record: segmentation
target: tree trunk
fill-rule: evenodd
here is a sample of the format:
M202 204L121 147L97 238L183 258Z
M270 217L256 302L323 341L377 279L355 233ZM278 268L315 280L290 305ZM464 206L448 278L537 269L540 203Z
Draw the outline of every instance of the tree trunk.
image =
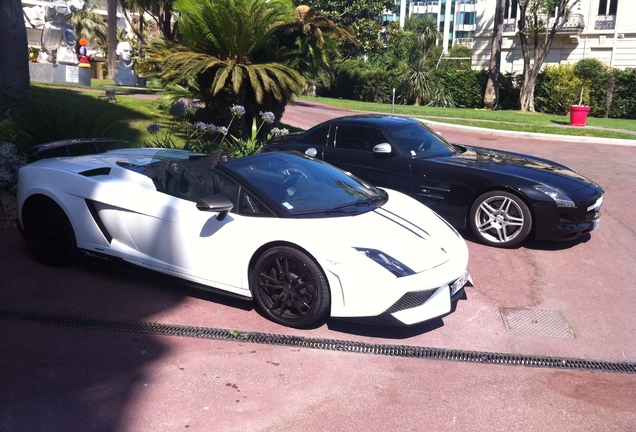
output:
M108 0L107 5L107 14L108 36L108 51L107 55L108 65L108 78L113 79L117 60L116 56L117 38L117 0Z
M489 109L494 110L499 104L500 71L501 59L501 53L503 33L504 8L505 0L497 0L494 21L494 29L492 41L491 56L488 74L488 79L484 96L484 106Z
M615 86L614 76L614 72L613 68L610 68L609 72L606 99L606 106L604 118L608 118L610 112L613 99L613 95Z
M524 72L524 77L522 85L520 91L520 107L521 111L535 112L534 103L534 96L536 80L537 74L533 73L525 74Z
M570 0L556 0L554 3L536 0L518 0L519 12L518 31L524 64L523 79L520 95L520 110L525 111L534 111L534 93L537 76L542 68L558 31L565 25L569 12L580 0L575 0L569 5ZM550 28L541 28L540 22L547 16L557 16ZM527 11L531 10L529 18Z
M30 80L28 58L28 45L21 2L20 0L2 0L0 7L0 39L3 43L3 50L5 51L0 62L0 94L16 96L21 98L30 96Z

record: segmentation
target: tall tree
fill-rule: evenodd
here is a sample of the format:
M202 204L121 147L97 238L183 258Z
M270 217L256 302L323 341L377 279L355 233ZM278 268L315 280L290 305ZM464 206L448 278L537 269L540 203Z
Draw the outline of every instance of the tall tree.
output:
M523 65L523 80L520 92L520 103L522 111L534 111L534 93L537 78L550 51L557 33L566 24L569 12L580 0L518 0L519 10L518 32L522 49Z
M209 115L228 124L229 107L236 104L246 108L245 117L231 124L242 137L247 136L251 127L251 119L256 118L260 111L271 111L280 119L285 106L293 96L302 92L304 81L297 71L281 63L271 60L276 57L271 51L272 40L280 29L294 20L294 8L289 0L182 0L174 5L179 14L180 44L172 48L170 54L162 62L162 78L178 83L187 82L205 104Z
M346 27L341 27L312 7L301 5L296 8L294 21L283 27L277 38L282 59L302 75L305 79L308 87L305 91L313 95L317 86L329 87L331 83L330 69L333 62L340 55L339 48L339 41L347 39L357 44L355 37Z
M177 28L173 19L173 6L174 0L119 0L124 12L128 20L128 11L139 12L140 26L147 14L156 24L158 29L164 37L166 41L170 42L174 41ZM137 30L131 25L141 43L145 44L142 32Z
M405 30L410 34L409 38L411 41L414 48L420 50L422 57L422 62L425 63L430 50L442 36L437 26L437 19L431 15L416 15L409 17L405 24Z
M383 10L394 10L396 6L395 0L313 0L310 5L339 26L349 28L358 42L357 44L351 43L347 39L342 45L342 49L346 58L354 58L363 55L376 54L384 51L384 45L378 37L381 26L378 19L381 15ZM294 4L298 6L308 2L306 0L294 0Z
M92 47L98 46L103 48L107 46L108 32L108 27L103 18L97 11L97 5L91 5L88 0L84 0L84 4L81 10L73 14L71 18L71 23L74 27L78 44L81 37L85 38L91 43Z
M0 7L0 38L3 42L3 48L4 52L2 60L0 63L0 95L9 95L17 97L26 97L30 95L30 82L28 64L28 45L21 2L20 0L2 0Z
M117 36L117 8L118 0L107 0L107 14L108 36L108 49L107 53L108 71L108 78L113 79L117 60L116 56Z
M504 9L506 0L496 0L496 7L494 16L493 35L492 41L491 56L488 73L488 78L484 96L484 103L485 107L492 110L496 109L499 103L500 70L501 62L501 56L503 32Z

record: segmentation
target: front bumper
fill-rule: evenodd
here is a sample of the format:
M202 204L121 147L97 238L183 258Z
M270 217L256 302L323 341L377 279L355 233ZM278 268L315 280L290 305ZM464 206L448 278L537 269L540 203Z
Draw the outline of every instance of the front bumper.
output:
M594 201L580 204L575 208L559 208L552 204L539 206L535 206L534 210L535 216L535 234L534 236L536 240L551 240L560 241L573 240L598 228L601 218L601 213L603 198L602 196Z

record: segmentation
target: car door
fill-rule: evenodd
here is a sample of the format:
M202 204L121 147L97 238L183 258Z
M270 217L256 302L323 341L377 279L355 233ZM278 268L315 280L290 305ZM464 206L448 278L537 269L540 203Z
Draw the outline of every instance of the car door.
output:
M447 158L418 158L412 160L412 173L413 197L433 210L455 227L464 227L468 200L472 193L470 175L459 167L447 163Z
M372 151L375 145L388 142L387 138L379 129L357 125L338 124L333 126L330 135L329 145L325 147L323 159L327 162L353 174L374 185L394 189L410 195L412 191L410 163L408 159L398 153L386 154L377 154Z
M222 221L217 219L217 213L200 211L193 201L176 197L162 192L149 190L142 196L135 194L125 194L120 197L119 206L129 210L120 212L120 216L134 247L138 250L141 263L145 266L179 277L246 295L246 277L241 270L243 268L241 243L239 239L243 236L249 236L256 219L229 213Z

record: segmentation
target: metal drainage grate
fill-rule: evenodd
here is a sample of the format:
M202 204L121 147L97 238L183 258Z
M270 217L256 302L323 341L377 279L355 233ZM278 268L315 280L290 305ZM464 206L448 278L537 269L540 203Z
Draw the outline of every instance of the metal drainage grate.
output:
M0 312L0 319L4 320L23 321L58 326L139 333L165 335L218 340L230 340L261 344L299 347L355 353L476 363L591 371L623 373L636 374L636 362L614 362L554 357L458 350L402 345L378 344L341 340L314 338L254 332L245 332L233 330L143 322L127 321L71 316L64 316L33 312L8 310Z
M506 330L510 333L528 335L567 338L575 338L574 332L559 312L544 310L523 309L513 308L503 308L499 308Z

